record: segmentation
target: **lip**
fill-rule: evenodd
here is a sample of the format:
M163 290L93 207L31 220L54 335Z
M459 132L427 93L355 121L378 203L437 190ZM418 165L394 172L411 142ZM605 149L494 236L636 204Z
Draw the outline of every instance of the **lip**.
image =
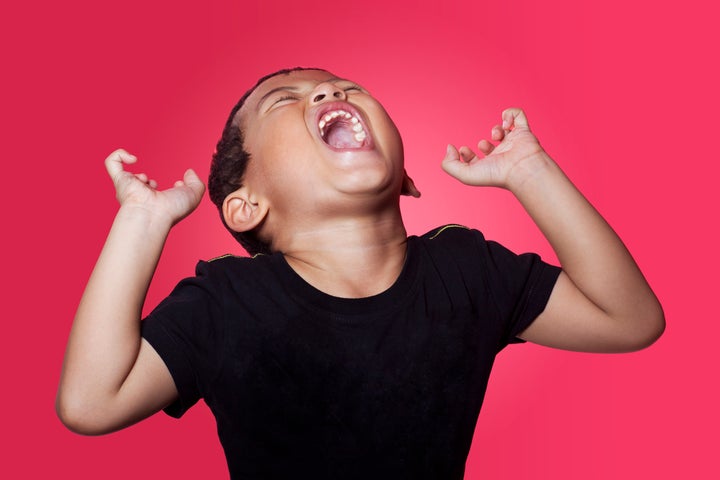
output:
M318 138L323 145L332 150L340 152L346 152L372 150L374 146L373 136L363 115L358 109L351 104L346 102L336 101L322 104L319 106L312 117L314 121L312 127ZM367 135L364 146L357 148L348 148L340 149L333 147L325 142L320 134L318 123L327 112L335 110L343 110L348 112L357 117Z

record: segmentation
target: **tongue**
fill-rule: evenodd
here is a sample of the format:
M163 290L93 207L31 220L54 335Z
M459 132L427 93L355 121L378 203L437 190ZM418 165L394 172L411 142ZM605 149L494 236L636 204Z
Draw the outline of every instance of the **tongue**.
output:
M362 146L362 142L358 142L354 137L355 133L349 125L344 124L344 122L340 122L337 124L332 126L332 127L326 136L326 142L331 146L338 149L359 148Z

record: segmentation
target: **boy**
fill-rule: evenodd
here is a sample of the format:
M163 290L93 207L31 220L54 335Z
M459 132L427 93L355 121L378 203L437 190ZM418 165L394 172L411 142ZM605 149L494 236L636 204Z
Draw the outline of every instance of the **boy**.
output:
M196 277L184 280L141 324L139 311L169 229L197 206L205 187L191 170L169 190L158 191L146 175L126 173L122 167L137 160L120 149L105 160L121 206L81 302L70 335L57 402L58 415L69 428L83 434L101 434L127 426L163 409L177 417L202 397L214 413L232 478L461 478L494 355L510 342L524 340L563 349L606 352L636 350L650 345L665 328L662 309L622 242L540 147L520 109L507 109L488 140L479 141L482 161L469 148L448 146L442 169L465 184L507 188L517 197L555 249L563 270L545 264L535 255L514 255L476 232L457 226L444 226L422 237L407 237L399 210L400 194L420 196L404 169L402 143L395 126L380 104L362 87L322 70L296 69L266 76L242 98L231 114L214 158L208 187L226 226L251 254L264 253L250 258L226 257L198 264Z

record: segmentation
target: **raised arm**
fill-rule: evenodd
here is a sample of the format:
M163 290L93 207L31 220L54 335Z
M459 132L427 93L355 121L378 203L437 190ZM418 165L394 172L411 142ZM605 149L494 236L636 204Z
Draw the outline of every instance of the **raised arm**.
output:
M470 148L449 146L443 164L445 171L465 184L506 188L516 196L548 240L556 253L563 269L544 311L519 337L535 343L569 350L603 352L617 352L637 350L652 344L663 332L665 323L662 308L633 259L618 236L542 148L530 130L524 113L518 109L508 109L502 113L502 124L492 128L491 138L497 145L482 139L477 145L484 158L478 158Z
M140 335L141 309L166 238L172 226L196 208L204 191L204 185L191 169L186 172L182 181L176 182L173 188L163 191L156 190L156 183L143 174L135 175L125 171L122 165L134 163L136 158L123 150L117 150L106 159L105 165L115 187L120 207L106 242L89 280L77 311L68 341L56 403L57 415L68 428L82 434L103 434L128 426L156 412L174 400L177 395L174 383L164 363L153 349Z

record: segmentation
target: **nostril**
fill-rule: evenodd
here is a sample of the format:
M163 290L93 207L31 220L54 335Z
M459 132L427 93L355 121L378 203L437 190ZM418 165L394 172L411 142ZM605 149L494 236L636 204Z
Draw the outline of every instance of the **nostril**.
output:
M334 97L336 98L340 98L342 97L342 93L339 91L335 91L333 94Z
M313 98L313 102L318 102L322 100L325 96L325 94L318 94Z

